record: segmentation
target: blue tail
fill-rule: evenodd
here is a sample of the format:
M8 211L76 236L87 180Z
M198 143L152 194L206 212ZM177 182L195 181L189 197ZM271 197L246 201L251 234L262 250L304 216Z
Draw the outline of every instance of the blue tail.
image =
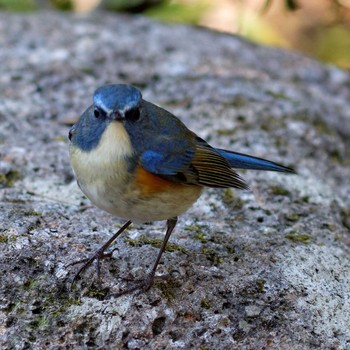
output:
M225 150L221 149L215 149L221 155L228 161L232 168L261 170L272 171L284 172L291 173L296 173L292 168L286 167L268 160L263 159L240 153Z

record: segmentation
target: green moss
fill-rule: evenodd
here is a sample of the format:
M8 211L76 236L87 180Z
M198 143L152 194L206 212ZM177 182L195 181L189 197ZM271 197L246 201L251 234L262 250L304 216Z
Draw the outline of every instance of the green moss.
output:
M298 213L289 213L285 214L286 221L287 220L293 222L297 222L299 220L300 216Z
M281 92L276 92L271 90L267 90L266 93L271 96L277 99L284 100L293 101L293 99L292 99L283 93Z
M262 279L257 279L256 282L256 288L257 292L262 293L266 292L265 291L265 286L266 280L261 278Z
M162 244L163 240L162 239L148 238L142 235L139 239L136 239L124 238L124 241L130 245L136 247L134 246L140 247L144 245L152 245L153 247L160 248ZM186 255L187 251L184 247L183 247L177 244L168 242L165 250L169 252L179 251L185 253Z
M76 299L69 297L68 298L62 301L60 307L57 309L56 309L50 313L53 317L57 317L64 313L70 306L75 305L81 305L82 303L80 298ZM57 304L57 300L56 298L52 298L52 304L55 305Z
M310 199L311 198L307 195L306 195L302 197L301 196L301 201L304 203L309 203Z
M211 305L208 299L204 298L203 298L200 303L200 305L202 308L209 309L211 308Z
M283 147L286 143L285 139L281 137L277 136L275 138L275 145L277 149L282 148L282 145Z
M119 229L125 225L123 224L115 224L114 227L117 227L115 228ZM129 230L130 230L131 226L129 226L123 231L126 232Z
M339 151L340 150L333 150L329 152L330 157L333 162L338 164L342 164L343 160L343 159Z
M202 233L201 226L197 225L188 225L190 226L186 226L185 229L186 230L198 233Z
M265 209L263 210L264 212L267 216L271 216L272 214L271 210Z
M20 314L25 310L21 307L23 306L23 302L21 301L15 301L17 302L12 302L7 305L8 306L4 308L4 311L9 314L15 312L18 314Z
M266 227L262 233L261 234L266 237L272 238L276 237L276 232L277 234L275 227Z
M223 197L222 198L222 199L225 204L229 206L236 200L236 198L233 191L229 188L222 190Z
M260 128L265 131L268 132L272 132L276 130L278 128L286 128L286 123L285 119L277 119L273 116L265 116L265 117L261 119L261 121Z
M0 234L0 243L8 243L15 242L17 240L17 236L13 235L9 236L3 235L5 234Z
M270 187L271 193L274 195L289 196L290 194L290 192L286 189L282 187L277 185L274 185Z
M288 114L286 117L289 119L304 122L302 123L308 124L310 119L310 116L306 110L303 110L298 113L292 114Z
M237 117L237 121L241 122L242 123L246 121L247 117L244 115L238 115Z
M206 234L201 232L197 233L196 233L194 237L194 239L201 242L201 243L205 243L209 240L206 238Z
M261 295L265 293L266 292L265 290L266 280L262 278L258 278L258 279L252 281L252 282L240 289L239 294L245 299L257 298L261 298Z
M49 320L45 317L40 317L36 319L29 323L30 328L35 329L43 330L48 326L49 322Z
M237 108L244 107L246 104L247 106L247 100L245 96L237 95L235 96L233 96L232 99L226 102L226 101L222 104L226 107L233 107Z
M23 204L27 203L27 201L22 199L14 198L5 198L4 200L9 203L19 204ZM0 176L1 178L1 174ZM1 184L0 186L1 188Z
M4 235L0 234L0 243L8 243L9 241L9 237Z
M343 208L340 213L343 226L350 230L350 207L346 208Z
M328 229L329 231L334 232L337 230L337 226L333 223L330 223L326 222L322 224L322 228Z
M30 224L27 229L29 233L30 232L33 231L41 227L42 221L41 223L40 219L36 219L35 222L30 223Z
M237 130L238 129L217 129L216 131L219 136L230 136L234 135Z
M202 254L206 255L207 259L211 262L212 262L212 264L216 266L220 265L223 261L223 258L219 256L215 250L209 248L203 247L202 250Z
M39 280L38 279L34 279L32 280L28 280L24 283L23 287L25 288L23 289L27 291L35 289L38 285Z
M245 202L241 199L236 197L234 192L232 189L228 188L222 191L223 196L222 199L223 203L227 206L235 210L239 210L243 208Z
M20 210L19 212L25 216L35 216L42 217L42 212L29 210Z
M7 187L13 187L14 183L21 178L20 173L20 172L16 170L10 170L6 173L4 173L0 174L0 188Z
M106 289L100 289L94 286L90 286L90 288L84 294L84 296L94 298L99 300L103 300L106 296L108 292L108 290Z
M229 253L227 254L234 255L236 254L236 250L234 246L232 245L226 245L225 247L227 252ZM237 256L236 255L234 259L237 259L238 261L239 257Z
M312 123L319 134L331 135L335 135L335 131L323 120L319 118L312 120Z
M206 233L202 231L204 227L199 225L188 225L190 226L186 226L185 229L186 230L194 233L194 239L203 243L205 243L209 240L206 237Z
M84 73L84 75L96 76L95 75L95 71L92 67L86 66L85 67L81 67L79 68L82 73Z
M312 239L312 237L311 235L298 233L297 231L291 231L285 235L286 238L296 243L310 244Z
M170 279L163 280L165 279L156 279L154 286L160 290L164 298L169 302L173 301L175 298L176 294L176 290L180 287L179 283L175 280L168 278Z

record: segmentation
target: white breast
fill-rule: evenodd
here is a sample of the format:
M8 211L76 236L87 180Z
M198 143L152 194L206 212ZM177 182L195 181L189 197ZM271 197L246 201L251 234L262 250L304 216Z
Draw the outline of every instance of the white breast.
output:
M70 149L71 163L81 189L88 198L97 206L104 210L114 213L114 205L111 201L111 197L121 197L125 191L131 176L128 172L128 165L126 161L127 157L133 154L132 146L128 135L123 125L119 122L111 122L104 132L97 147L90 151L84 151L77 147L71 144Z

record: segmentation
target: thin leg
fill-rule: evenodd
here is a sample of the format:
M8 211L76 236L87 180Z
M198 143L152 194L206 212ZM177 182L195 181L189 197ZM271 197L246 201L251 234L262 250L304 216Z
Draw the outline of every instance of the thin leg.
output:
M115 297L118 297L122 295L129 294L137 290L140 290L140 292L144 292L148 290L152 285L154 282L155 274L156 270L166 246L169 239L176 225L177 221L177 217L173 217L175 218L168 219L167 222L167 230L163 241L161 246L156 260L151 270L144 280L140 281L136 286L132 287L118 293L114 294Z
M80 269L75 276L72 282L72 286L74 284L80 274L86 270L93 262L95 260L97 260L97 273L98 277L100 276L100 272L99 263L101 258L104 257L104 253L107 248L111 245L114 240L116 240L119 235L124 232L127 227L129 227L132 222L130 220L122 226L108 241L104 244L89 258L88 258Z
M149 276L153 276L152 278L152 280L154 276L158 265L160 261L162 255L165 250L166 246L171 234L173 231L177 223L177 217L166 220L168 221L167 222L167 229L166 234L163 241L156 260L154 265L152 269L149 274Z

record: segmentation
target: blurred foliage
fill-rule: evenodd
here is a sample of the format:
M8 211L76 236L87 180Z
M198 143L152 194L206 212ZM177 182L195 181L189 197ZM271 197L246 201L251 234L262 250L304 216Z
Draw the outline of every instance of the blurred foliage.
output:
M74 0L52 0L50 1L53 6L54 7L60 10L66 11L70 11L74 9Z
M165 0L159 5L149 9L145 13L145 14L154 18L161 21L175 23L179 23L198 24L204 12L208 9L209 5L209 1L196 1L187 3L171 1L172 0Z
M327 62L332 62L344 68L350 69L350 0L100 0L99 8L112 11L140 13L165 22L180 23L185 23L208 26L217 29L239 34L259 43L295 49L316 57ZM86 10L90 4L92 8L98 4L98 0L0 0L0 10L15 11L31 11L46 8L64 10ZM220 14L213 17L213 13Z
M321 30L318 34L319 38L317 47L315 45L314 51L310 51L310 55L311 54L326 62L333 62L345 68L350 69L350 27L343 24L339 24L331 27L326 30Z
M108 10L116 11L123 12L121 11L130 12L143 12L149 8L155 5L161 4L165 0L105 0L103 3L105 8Z
M285 4L288 9L293 11L294 10L298 9L299 7L298 3L296 2L298 1L292 0L285 0Z
M287 10L294 11L300 8L300 7L297 1L293 0L283 0L286 8ZM268 11L271 6L272 6L273 0L265 0L265 2L262 9L264 11L262 12Z
M20 12L24 12L38 10L44 8L52 8L60 10L70 11L74 9L74 0L0 0L0 9L8 11Z
M14 11L24 11L24 12L28 11L32 11L36 9L37 5L35 0L0 0L0 9Z
M208 8L208 3L211 1L200 0L202 1L189 1L185 2L181 1L163 0L107 0L103 1L104 8L115 11L136 12L141 12L146 15L161 21L166 22L179 23L198 24L203 14Z

